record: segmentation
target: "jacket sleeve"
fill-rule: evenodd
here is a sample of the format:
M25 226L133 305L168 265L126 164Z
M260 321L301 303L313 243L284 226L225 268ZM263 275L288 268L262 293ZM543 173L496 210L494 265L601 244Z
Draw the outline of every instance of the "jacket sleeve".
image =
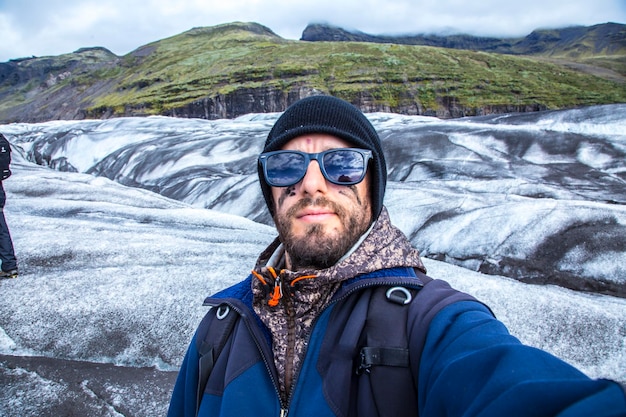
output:
M198 379L198 368L199 354L196 345L196 339L197 335L194 335L182 363L173 391L169 406L167 417L196 417L196 410Z
M439 312L434 318L429 329L419 365L417 380L420 401L419 406L420 415L501 417L530 416L626 416L626 397L621 386L613 381L591 379L570 365L546 352L523 344L509 333L503 324L494 318L487 308L478 302L462 301L450 305Z

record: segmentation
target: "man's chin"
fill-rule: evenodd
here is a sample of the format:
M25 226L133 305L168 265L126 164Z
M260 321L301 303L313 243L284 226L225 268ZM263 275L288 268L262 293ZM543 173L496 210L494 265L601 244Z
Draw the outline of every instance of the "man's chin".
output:
M305 222L297 221L292 224L292 236L296 238L310 238L314 237L320 239L336 237L341 231L341 226L338 221L316 222Z
M280 235L289 259L289 267L295 270L304 268L325 269L335 264L354 244L362 233L356 225L351 224L341 225L330 225L318 223L301 227L294 222L290 225L289 232Z
M289 267L295 270L303 268L324 269L334 264L344 254L339 252L345 252L344 248L339 246L340 240L322 232L318 229L314 229L309 234L298 236L290 236L288 242L283 242L291 263Z

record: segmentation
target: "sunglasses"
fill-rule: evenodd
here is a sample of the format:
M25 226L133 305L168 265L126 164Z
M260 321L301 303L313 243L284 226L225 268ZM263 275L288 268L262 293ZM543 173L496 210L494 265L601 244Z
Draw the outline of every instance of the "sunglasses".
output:
M274 187L285 187L297 184L303 179L312 160L316 160L325 179L334 184L341 185L353 185L362 181L365 176L369 159L372 158L372 151L353 148L340 148L327 150L319 153L308 153L292 150L282 150L263 153L259 156L259 162L263 169L263 173L267 184Z

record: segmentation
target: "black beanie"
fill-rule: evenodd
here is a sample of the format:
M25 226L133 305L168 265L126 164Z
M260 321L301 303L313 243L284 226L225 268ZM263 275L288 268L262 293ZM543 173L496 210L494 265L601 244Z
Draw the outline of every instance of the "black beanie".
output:
M382 209L386 185L387 173L385 161L380 139L374 127L360 110L349 102L330 96L319 95L302 99L288 107L276 122L268 135L263 152L279 150L292 139L307 134L320 133L329 134L350 142L354 147L371 150L373 154L373 160L369 168L370 172L373 219L377 219ZM263 194L271 214L274 215L274 209L270 186L265 182L261 165L258 163L258 173Z

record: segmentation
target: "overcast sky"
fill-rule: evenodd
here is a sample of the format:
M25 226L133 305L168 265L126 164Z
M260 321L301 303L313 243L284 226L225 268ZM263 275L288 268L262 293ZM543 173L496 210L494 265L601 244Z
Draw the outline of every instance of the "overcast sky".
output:
M328 23L347 29L357 30L371 34L437 33L441 32L493 36L523 36L538 28L550 28L574 25L591 25L609 22L626 23L626 0L527 0L520 2L505 2L500 0L467 1L463 0L321 0L304 2L292 0L0 0L0 62L22 57L56 55L72 52L82 47L103 46L118 55L124 55L145 44L181 33L194 27L209 26L237 21L261 23L286 39L299 39L308 23Z

